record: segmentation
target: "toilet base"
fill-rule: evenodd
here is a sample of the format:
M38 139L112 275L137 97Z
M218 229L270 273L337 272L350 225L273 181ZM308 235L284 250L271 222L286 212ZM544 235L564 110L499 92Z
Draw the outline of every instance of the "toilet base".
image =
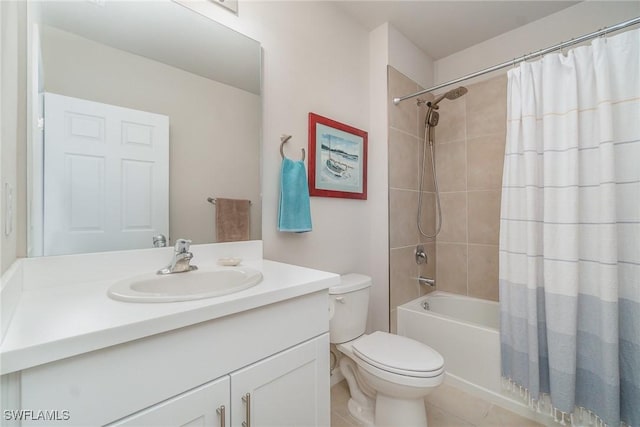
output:
M423 398L409 399L400 399L384 395L378 392L376 397L375 410L375 427L427 427L427 418L424 400Z
M338 365L348 384L351 397L347 404L350 415L365 427L427 427L427 418L424 397L442 383L444 375L442 372L434 377L408 377L398 376L390 378L384 371L380 372L373 367L363 363L363 366L358 365L351 349L350 343L343 343L338 345L338 349L342 354Z
M375 415L373 409L364 407L352 398L350 398L347 405L350 415L365 427L427 427L427 418L425 406L423 399L398 399L378 394L375 403Z
M372 408L364 407L352 398L350 398L347 405L350 415L354 418L361 424L365 427L375 427L373 422L374 418L374 413Z

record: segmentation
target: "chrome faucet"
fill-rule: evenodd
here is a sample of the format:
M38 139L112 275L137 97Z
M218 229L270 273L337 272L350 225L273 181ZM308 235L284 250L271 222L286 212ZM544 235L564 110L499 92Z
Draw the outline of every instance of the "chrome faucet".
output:
M176 242L172 261L168 266L158 271L157 274L162 275L185 272L196 270L198 266L191 265L189 264L191 259L193 258L193 254L189 250L192 240L178 239Z
M433 288L435 288L436 284L435 279L428 278L421 276L419 276L418 279L419 284L422 285L427 285Z

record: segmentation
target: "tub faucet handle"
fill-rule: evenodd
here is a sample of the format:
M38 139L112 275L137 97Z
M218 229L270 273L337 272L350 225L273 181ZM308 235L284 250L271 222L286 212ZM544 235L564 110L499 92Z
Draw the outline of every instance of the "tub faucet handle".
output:
M415 254L415 258L416 264L421 265L427 263L428 259L427 258L427 254L424 249L424 245L417 245L416 247Z

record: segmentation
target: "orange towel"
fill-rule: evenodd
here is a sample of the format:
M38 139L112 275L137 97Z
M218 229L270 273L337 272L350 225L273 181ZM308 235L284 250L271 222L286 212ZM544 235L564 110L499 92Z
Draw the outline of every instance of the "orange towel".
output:
M242 241L250 240L250 200L216 198L216 228L217 242Z

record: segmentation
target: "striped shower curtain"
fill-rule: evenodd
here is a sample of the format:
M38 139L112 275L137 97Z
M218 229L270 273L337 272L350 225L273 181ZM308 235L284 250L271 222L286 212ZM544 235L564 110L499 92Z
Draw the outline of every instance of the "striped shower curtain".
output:
M500 225L500 289L502 374L512 387L522 390L532 407L546 406L563 423L640 426L640 29L595 40L590 45L576 48L565 54L548 55L536 62L523 64L509 71L507 133Z

